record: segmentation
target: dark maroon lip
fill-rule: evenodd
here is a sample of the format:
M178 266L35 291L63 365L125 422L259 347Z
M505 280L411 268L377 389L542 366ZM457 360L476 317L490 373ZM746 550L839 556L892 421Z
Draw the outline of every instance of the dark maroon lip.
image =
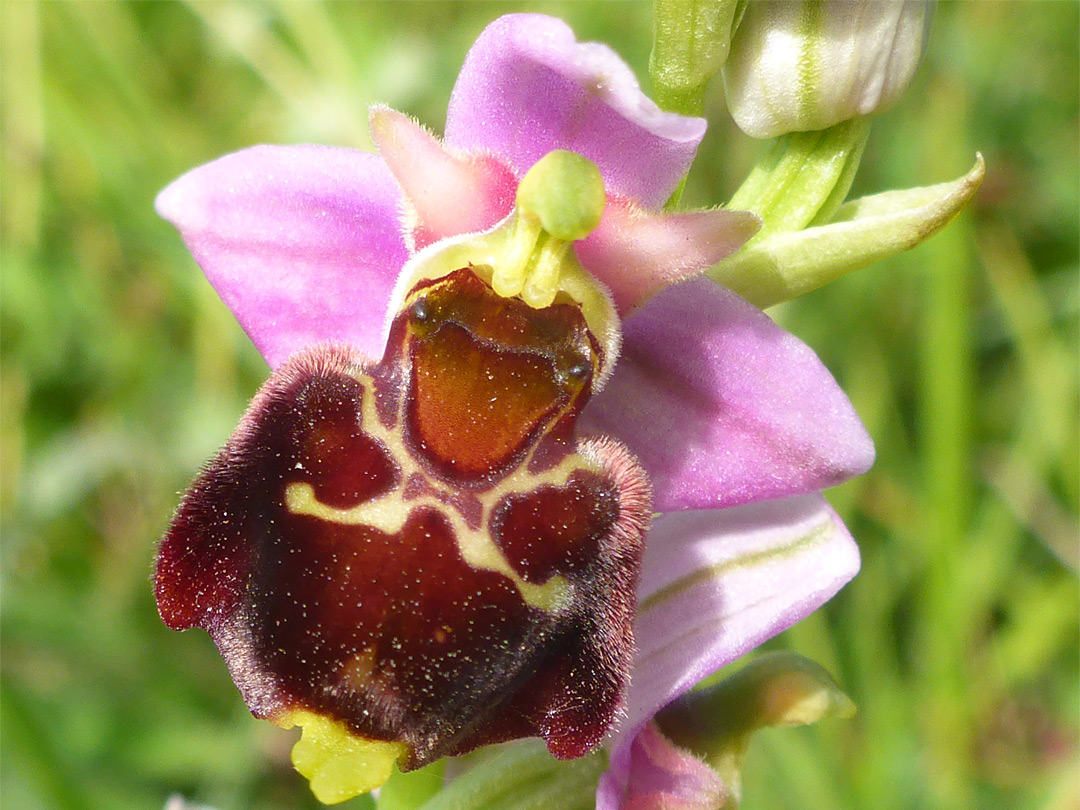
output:
M212 635L252 713L273 719L301 709L332 718L363 738L407 743L406 770L485 744L540 735L557 758L578 757L593 749L610 729L624 699L633 644L633 608L649 505L644 474L621 446L608 440L576 439L574 426L598 360L580 312L561 304L541 311L497 296L467 268L425 286L396 317L383 361L373 366L348 347L323 345L297 353L270 377L229 441L189 488L159 549L156 583L160 615L174 630L200 626Z

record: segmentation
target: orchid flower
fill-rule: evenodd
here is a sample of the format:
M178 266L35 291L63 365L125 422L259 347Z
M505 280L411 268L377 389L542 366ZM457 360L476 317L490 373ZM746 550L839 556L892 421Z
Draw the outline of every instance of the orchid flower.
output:
M429 283L459 284L450 269L483 266L485 257L496 256L482 293L515 300L525 324L568 301L581 308L596 356L570 376L591 380L591 399L573 417L591 438L602 468L618 480L617 499L623 510L609 531L641 539L652 512L639 573L621 575L633 637L615 657L616 685L566 736L515 717L454 718L456 742L431 750L455 754L487 742L540 734L556 756L578 756L604 740L611 760L596 797L599 810L652 806L663 796L716 794L708 772L664 740L651 722L657 712L711 673L812 612L836 593L858 568L858 549L819 491L868 469L874 449L852 406L812 351L753 306L701 274L750 238L759 226L755 217L726 209L666 214L659 211L688 169L707 126L703 120L662 112L642 94L629 68L605 45L578 43L565 23L539 15L512 15L493 22L474 43L455 86L442 141L400 113L376 106L370 120L379 155L322 146L256 147L220 158L177 179L157 199L158 212L176 225L193 256L275 372L228 446L191 488L160 551L157 587L161 615L174 629L199 626L211 632L253 714L305 728L293 758L323 801L338 801L378 785L394 760L409 765L410 747L356 748L340 716L322 717L251 650L253 603L285 600L270 609L279 624L302 620L289 610L332 616L334 606L300 601L287 591L316 575L301 552L294 567L265 559L240 523L254 495L215 500L213 493L259 471L251 441L286 442L260 420L276 407L275 429L299 419L301 401L286 398L316 365L386 380L394 347L411 346L401 334L433 316L429 298L417 305L416 290ZM568 153L585 160L546 186L547 155ZM430 384L444 401L469 402L456 373ZM357 655L349 676L372 694L376 661ZM528 228L529 273L502 266ZM309 491L291 490L290 510L324 508ZM584 270L541 277L548 247L561 265ZM382 776L357 780L341 773L366 759ZM562 215L581 201L584 213L566 227ZM503 715L526 700L517 691L501 705ZM476 434L478 464L488 462L482 434ZM370 700L389 706L397 697L386 692ZM330 421L332 405L311 395ZM523 595L536 587L513 575ZM218 533L208 540L201 527L213 523ZM343 455L335 462L348 472L354 463ZM315 656L334 655L313 641ZM596 184L581 165L598 168ZM358 443L349 452L376 452ZM425 448L442 440L431 432Z

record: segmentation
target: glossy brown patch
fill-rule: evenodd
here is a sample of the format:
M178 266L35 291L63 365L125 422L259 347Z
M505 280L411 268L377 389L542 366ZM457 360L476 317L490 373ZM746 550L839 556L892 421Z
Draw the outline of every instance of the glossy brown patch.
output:
M455 324L442 326L431 339L417 340L413 350L414 373L411 394L411 424L420 447L442 468L467 477L488 475L516 461L530 438L538 432L565 400L549 362L544 358L509 352L483 345Z
M586 391L598 359L579 310L566 304L538 311L515 299L501 298L469 270L460 270L413 295L399 320L407 319L411 328L402 348L412 369L409 397L409 423L414 446L439 471L454 479L487 479L516 465L535 440Z

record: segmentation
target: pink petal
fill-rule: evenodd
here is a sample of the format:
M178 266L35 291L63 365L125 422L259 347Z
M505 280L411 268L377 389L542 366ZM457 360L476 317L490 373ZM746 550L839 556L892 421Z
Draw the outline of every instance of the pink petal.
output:
M723 509L666 514L654 521L646 548L635 631L638 648L627 700L627 712L610 744L610 769L601 780L597 795L597 810L625 810L619 802L632 793L636 769L644 765L637 741L656 712L696 683L817 609L854 576L859 567L858 549L842 522L820 495L814 494Z
M659 511L720 507L817 491L866 471L873 461L873 445L847 398L810 348L774 324L764 313L709 279L699 279L669 288L625 321L623 351L611 380L585 413L588 426L621 439L642 462L654 486L654 507Z
M597 810L612 810L628 789L633 769L640 762L634 744L638 735L657 711L696 683L812 612L834 595L859 569L858 549L841 521L818 494L727 509L669 514L654 521L646 551L635 631L638 647L628 699L628 711L611 744L610 770L601 780L597 796Z
M400 194L388 169L375 155L346 149L317 146L259 146L233 153L186 173L161 192L155 204L159 213L175 225L207 277L271 366L278 366L295 351L323 340L346 341L372 357L381 356L386 303L398 274L408 255L398 222Z
M727 794L725 786L718 774L706 764L672 744L651 722L638 733L630 746L628 768L618 774L612 769L603 775L597 794L597 810L713 810L722 806Z
M654 213L642 209L626 198L609 197L600 226L585 240L576 244L575 249L582 264L608 287L621 314L640 306L662 289L701 273L745 243L760 227L760 220L750 212L718 210L672 214Z
M642 93L630 69L609 47L596 43L577 43L572 30L562 21L541 15L523 14L501 17L486 28L471 48L451 96L446 127L446 143L463 150L486 148L506 157L520 176L549 151L559 148L575 151L599 165L608 191L634 198L647 207L660 208L688 169L707 126L704 120L663 112Z
M858 549L843 524L821 496L816 494L716 510L669 513L653 522L644 559L635 632L638 647L628 699L627 715L618 730L622 743L662 707L708 675L805 617L833 596L859 569Z
M382 156L401 187L411 207L410 216L415 248L419 249L443 238L486 230L509 214L513 207L518 181L510 168L494 155L486 152L474 155L459 154L445 148L438 139L406 115L384 107L374 107L370 115L372 135Z

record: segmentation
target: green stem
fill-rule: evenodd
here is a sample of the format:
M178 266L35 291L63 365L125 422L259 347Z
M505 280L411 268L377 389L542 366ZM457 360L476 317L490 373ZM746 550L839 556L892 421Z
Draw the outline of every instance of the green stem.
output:
M700 116L704 109L704 96L708 83L726 61L737 4L736 0L654 0L653 47L650 55L649 70L657 103L663 109L685 115Z
M769 233L801 230L809 225L827 221L839 208L846 196L858 167L871 128L868 118L856 118L822 131L791 133L780 137L754 168L729 202L728 208L751 211L761 216L764 225L757 239Z
M814 217L806 227L826 224L831 221L845 201L858 170L869 134L870 124L868 119L859 119L864 125L861 134L856 131L854 140L850 145L850 150L843 158L843 166L830 194L822 203Z
M559 785L571 796L594 794L596 782L606 764L601 757L595 755L570 763L554 760L542 744L531 741L518 743L495 751L449 784L422 806L422 810L454 810L466 807L476 810L514 810L526 803L527 798L534 795L559 794ZM556 803L560 806L576 806L578 802L576 798L572 803Z
M704 111L705 92L710 81L726 60L734 21L738 4L737 0L654 0L653 47L650 55L649 70L656 102L663 110L689 116L701 116ZM665 211L677 208L687 182L685 176L665 205Z

